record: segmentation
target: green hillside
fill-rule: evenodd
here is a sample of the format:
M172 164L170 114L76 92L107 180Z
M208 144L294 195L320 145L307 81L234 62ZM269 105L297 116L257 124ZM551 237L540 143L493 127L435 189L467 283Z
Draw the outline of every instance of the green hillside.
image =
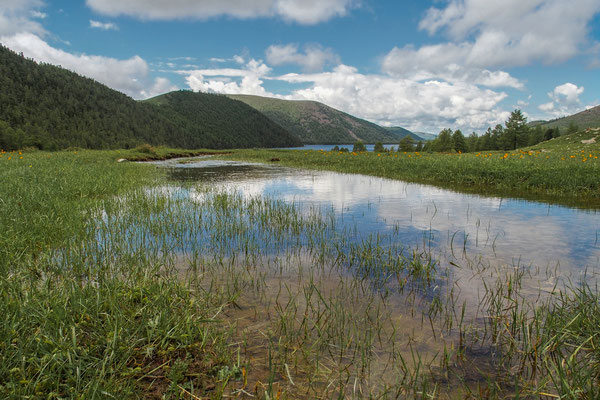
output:
M527 149L567 153L594 152L600 152L600 128L589 128L578 132L564 135L542 142L528 148Z
M376 124L357 118L318 102L310 101L294 101L247 95L228 95L231 99L240 100L263 113L268 117L294 134L305 144L346 144L361 140L366 143L382 142L387 143L398 143L400 139L397 135Z
M416 141L421 141L425 140L424 138L404 128L400 127L384 127L387 131L392 133L398 137L398 139L401 139L407 136L409 136Z
M188 91L175 91L142 102L143 105L150 106L163 112L173 122L205 140L209 137L211 145L207 148L221 148L278 147L294 147L302 144L298 138L282 127L274 122L258 111L242 102L234 100L222 95L199 93ZM193 148L198 146L187 147Z
M247 105L216 95L187 93L172 94L166 107L149 102L138 102L93 80L56 66L40 64L25 58L0 45L0 147L4 149L16 149L30 146L50 150L74 147L98 149L103 148L129 148L142 143L190 148L277 147L298 145L298 139Z
M583 111L573 115L549 121L536 121L531 123L532 126L540 125L544 128L559 128L562 133L566 132L570 125L573 124L580 129L595 128L600 127L600 105Z

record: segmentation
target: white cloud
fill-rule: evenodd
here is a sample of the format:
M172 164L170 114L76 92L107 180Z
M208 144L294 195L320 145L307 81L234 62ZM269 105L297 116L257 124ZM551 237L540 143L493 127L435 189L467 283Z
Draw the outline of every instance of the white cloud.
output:
M465 64L478 67L526 65L535 61L552 63L564 61L576 55L587 42L588 24L600 10L600 2L596 0L510 0L491 2L487 0L451 0L444 9L430 8L418 27L433 34L439 31L445 31L453 41L461 42L460 46L466 52L461 55L466 57Z
M161 94L173 91L178 89L178 87L174 85L166 78L162 77L157 77L152 86L148 89L142 89L140 92L142 98L149 98L154 97Z
M492 71L476 66L465 65L464 60L468 58L470 48L465 44L446 43L437 45L424 46L417 49L409 45L402 48L394 48L383 58L382 67L383 71L393 76L422 80L437 78L452 82L466 82L489 87L509 87L520 89L524 87L523 83L506 72L502 71Z
M350 8L356 4L351 0L275 0L274 5L276 13L285 19L303 24L313 24L325 21L332 18L346 15Z
M114 23L110 22L103 23L103 22L93 20L89 20L90 26L92 28L104 30L119 30L118 26Z
M451 41L416 48L409 45L391 50L383 59L382 68L388 74L399 77L408 77L419 80L437 78L452 82L463 81L490 87L510 87L520 89L524 87L523 83L506 72L496 69L527 65L534 62L551 63L562 62L578 54L588 45L588 24L600 10L600 2L596 0L508 0L500 2L491 2L487 0L450 0L444 8L430 8L418 26L431 34L444 32Z
M298 45L294 44L289 44L285 45L273 45L266 49L266 60L272 65L277 66L289 64L302 66L303 70L311 72L322 70L326 64L335 64L339 63L339 58L332 49L326 48L316 44L304 46L304 53L298 52Z
M491 1L487 0L448 0L443 6L430 8L418 26L430 34L443 33L450 41L415 48L411 45L393 48L382 60L382 71L393 77L421 81L438 79L455 84L465 83L492 88L506 87L524 90L524 83L501 69L531 64L535 62L548 63L562 62L585 52L591 55L591 66L595 65L594 52L588 36L590 22L600 10L600 2L596 0L519 0ZM564 99L558 100L553 98L553 102L538 106L543 111L559 113L575 105L571 102L569 107ZM554 96L562 95L558 91Z
M0 0L0 36L9 35L21 32L33 32L39 35L45 35L46 31L39 22L32 20L45 18L45 14L38 10L45 4L40 0Z
M110 87L123 92L135 98L143 98L156 94L161 90L174 89L164 78L159 78L153 82L149 78L149 69L147 63L141 57L136 56L123 60L100 56L82 54L78 55L69 53L51 46L39 37L31 33L20 33L15 35L0 37L0 41L6 46L17 52L23 52L25 56L30 57L37 61L57 65L94 79Z
M28 10L35 7L39 7L43 6L43 0L0 0L0 5L3 10L9 11Z
M537 107L542 111L548 112L548 113L554 110L554 102L550 102L548 103L544 103Z
M463 82L445 82L437 80L430 80L423 82L377 74L370 75L362 74L353 66L339 65L329 72L294 74L288 74L281 76L272 76L270 67L260 61L252 60L240 68L232 68L179 71L184 76L191 90L237 94L250 94L274 97L291 100L311 100L318 101L353 115L386 125L401 125L412 129L435 132L444 127L459 127L464 130L483 129L490 125L503 122L510 114L500 109L499 103L506 97L505 93L480 88L476 85ZM293 90L289 95L276 95L266 90L262 84L266 81L274 81L283 82L293 86L300 84L305 88Z
M584 86L579 87L576 85L568 82L566 83L555 87L548 95L552 101L538 106L538 109L545 112L552 117L561 117L581 111L582 107L579 97L584 91Z
M584 92L584 87L579 87L571 83L565 83L565 84L557 86L549 95L553 100L558 102L562 102L566 104L580 104L579 96Z
M30 14L32 18L43 19L47 18L47 14L36 10L34 10L30 12Z
M250 94L264 96L274 96L273 94L266 91L263 86L263 78L271 72L271 68L261 61L252 59L244 64L243 68L204 69L198 70L184 70L177 72L185 76L186 82L191 89L196 91L232 94Z
M222 16L226 16L243 19L263 17L278 17L302 24L316 24L337 17L346 15L351 8L356 5L356 0L211 0L154 0L150 2L146 0L86 0L87 5L97 12L110 16L126 15L138 18L154 20L189 19L204 19Z

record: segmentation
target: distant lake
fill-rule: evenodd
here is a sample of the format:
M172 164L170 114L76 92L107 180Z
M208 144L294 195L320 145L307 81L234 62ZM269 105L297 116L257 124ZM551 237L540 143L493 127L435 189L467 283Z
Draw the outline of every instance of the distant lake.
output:
M331 145L321 144L317 144L315 145L306 145L302 147L284 148L291 150L314 150L318 151L320 150L327 151L331 151L336 145L340 148L344 147L351 151L352 151L354 145L352 144ZM384 149L390 149L393 147L395 151L398 146L397 144L384 144ZM366 149L370 152L374 151L374 144L366 144Z

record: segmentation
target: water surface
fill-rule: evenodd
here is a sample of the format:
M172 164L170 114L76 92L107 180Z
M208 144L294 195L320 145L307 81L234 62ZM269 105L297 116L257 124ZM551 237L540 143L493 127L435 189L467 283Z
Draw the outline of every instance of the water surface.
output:
M446 349L459 347L464 336L444 324L445 315L461 316L460 307L465 304L467 319L481 329L489 312L483 298L496 280L507 283L506 277L523 272L525 277L519 283L519 295L535 303L543 295L560 288L565 281L598 280L600 257L598 235L600 216L599 212L523 200L459 193L431 186L361 175L294 169L281 166L220 160L212 156L155 163L165 168L171 184L167 188L169 195L193 199L182 203L199 224L192 229L183 227L184 235L177 242L185 255L190 239L194 244L186 257L195 264L206 265L202 271L207 291L237 288L241 281L249 280L235 306L225 310L227 320L235 325L236 339L248 345L243 354L253 367L249 373L249 380L263 381L270 368L264 357L271 345L264 333L269 330L277 332L276 343L289 343L292 349L310 348L327 364L333 373L327 378L314 377L301 368L293 377L330 398L331 377L342 371L371 389L362 394L375 397L398 383L399 371L421 371L422 365L404 365L404 361L414 360L415 351L429 371L437 366ZM211 210L202 196L211 197L205 187L239 194L251 204L253 199L265 197L295 205L288 209L278 204L277 209L311 215L316 209L328 223L316 229L303 229L299 234L275 235L259 223L236 235L234 225L245 220L249 208L224 206L225 212ZM413 253L430 255L438 265L436 279L422 291L403 293L396 281L386 281L386 286L374 286L378 279L355 279L348 272L364 263L379 266L388 261L385 248L395 257L398 248L406 250L408 261ZM462 365L457 378L438 378L446 386L441 393L447 398L465 397L459 389L464 382L473 389L492 380L498 371L493 359L495 352L489 344L472 346L468 354L472 367ZM219 247L229 249L227 257L234 258L246 239L252 242L251 250L262 256L255 262L220 260L211 271L210 263L195 262L195 254L205 256ZM334 256L321 265L317 256L323 242L346 254L352 253L352 246L360 252L357 263L337 264ZM438 319L427 320L435 297L451 291L453 303L446 303ZM319 335L306 338L298 334L319 326ZM367 374L360 373L361 360L368 360ZM277 216L269 215L263 220L277 226ZM395 276L381 267L381 275L367 277ZM346 350L331 358L331 348ZM316 361L309 356L300 363L310 364ZM347 387L341 391L348 396L353 392ZM313 242L309 241L311 235L320 236Z
M182 162L176 160L161 164L169 167L168 176L171 181L209 183L217 187L237 191L246 196L262 195L334 211L338 225L355 229L357 240L373 234L393 232L406 246L434 249L441 259L452 260L457 263L472 262L496 265L528 267L544 272L545 277L550 270L571 279L578 279L584 274L597 274L600 264L600 246L598 235L600 228L600 214L593 210L584 210L530 201L459 193L431 186L362 175L294 169L279 166L228 161L206 158Z
M285 148L281 148L287 150L301 150L332 151L334 147L342 148L346 148L350 151L352 151L354 144L331 145L323 144L317 144L313 145L305 145L301 147ZM393 148L393 149L397 150L399 144L393 145L395 144L384 144L383 147L388 150ZM365 144L366 150L370 152L374 151L374 144Z

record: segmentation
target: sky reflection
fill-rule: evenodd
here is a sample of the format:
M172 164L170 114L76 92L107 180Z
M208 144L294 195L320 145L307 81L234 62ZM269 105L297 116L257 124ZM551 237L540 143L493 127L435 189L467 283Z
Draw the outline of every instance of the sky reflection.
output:
M269 196L305 206L320 207L325 210L334 210L338 224L354 231L358 239L372 234L392 232L406 246L432 249L442 263L450 261L460 264L475 260L485 264L531 266L542 271L559 267L560 275L577 280L583 272L598 274L600 262L600 244L597 237L600 226L600 214L596 212L522 200L464 194L434 187L368 176L293 169L278 166L203 159L195 162L180 164L176 162L163 163L169 168L169 180L185 182L204 182L228 190L234 190L246 196Z

